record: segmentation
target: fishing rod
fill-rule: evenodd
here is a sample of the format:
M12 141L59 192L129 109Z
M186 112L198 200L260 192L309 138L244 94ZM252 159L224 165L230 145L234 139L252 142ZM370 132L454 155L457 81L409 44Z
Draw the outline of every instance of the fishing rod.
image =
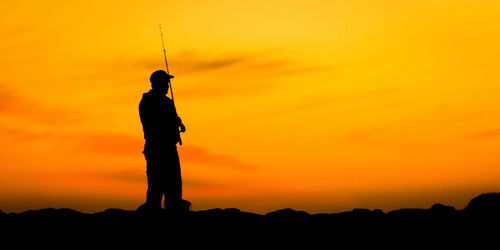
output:
M167 75L169 75L170 77L168 63L167 59L165 46L163 33L162 30L161 24L159 24L160 32L162 43L162 44L164 59L166 67ZM170 89L171 97L175 113L177 114L176 108L174 100L173 88L172 87L171 79L169 76L168 83ZM186 132L185 131L185 126L184 126L181 121L180 126L180 131L179 130L177 134L178 136L179 145L182 145L182 140L180 136L180 132Z
M160 32L162 43L163 52L164 56L164 59L166 67L167 74L170 75L169 72L168 62L167 59L165 46L163 33L162 30L161 24L159 24ZM170 90L172 100L174 103L174 108L175 106L173 91L172 84L171 85L171 81L169 78L169 82L168 82Z

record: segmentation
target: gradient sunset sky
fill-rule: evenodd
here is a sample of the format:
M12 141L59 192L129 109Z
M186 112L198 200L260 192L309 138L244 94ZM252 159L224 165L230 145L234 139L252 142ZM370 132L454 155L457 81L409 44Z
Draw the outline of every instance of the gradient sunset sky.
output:
M184 186L184 198L193 202L193 210L234 207L251 212L263 213L288 207L313 213L345 211L360 207L387 211L404 207L428 207L437 202L463 208L471 198L483 192L500 192L500 1L484 0L403 0L213 1L123 1L30 1L2 0L0 6L0 209L9 213L49 207L68 207L85 212L95 212L110 208L134 209L144 202L147 187L145 171L146 163L142 153L144 142L137 106L143 93L149 91L149 74L164 67L158 23L163 25L178 112L188 129L179 148Z

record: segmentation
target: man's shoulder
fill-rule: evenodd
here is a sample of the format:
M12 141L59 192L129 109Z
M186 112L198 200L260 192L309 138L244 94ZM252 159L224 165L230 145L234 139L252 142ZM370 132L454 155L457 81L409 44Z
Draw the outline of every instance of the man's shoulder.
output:
M162 95L158 95L150 91L150 92L143 93L142 98L140 102L140 104L144 105L145 103L149 103L153 105L164 105L173 106L173 101L169 97Z
M146 92L142 94L141 101L146 99L150 96L150 92Z
M143 93L141 101L149 101L162 100L163 98L159 95L156 94L151 91L148 92L144 93Z

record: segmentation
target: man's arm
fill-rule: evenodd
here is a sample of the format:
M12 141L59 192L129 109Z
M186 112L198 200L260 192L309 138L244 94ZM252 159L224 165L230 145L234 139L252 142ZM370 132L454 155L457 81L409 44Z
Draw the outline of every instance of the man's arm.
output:
M174 111L177 128L180 128L180 132L185 132L186 130L186 129L183 123L182 122L181 118L178 116L175 106L174 102L169 98L169 99L171 103L171 105Z

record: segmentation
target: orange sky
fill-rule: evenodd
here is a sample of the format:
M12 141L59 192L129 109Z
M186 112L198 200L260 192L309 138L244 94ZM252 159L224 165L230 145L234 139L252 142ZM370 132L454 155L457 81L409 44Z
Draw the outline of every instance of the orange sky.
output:
M0 3L0 172L0 210L11 212L48 207L69 207L86 212L96 212L112 207L135 210L145 199L146 183L142 131L138 113L138 101L149 88L149 74L164 67L158 25L163 23L171 72L177 77L173 81L178 112L189 130L183 136L184 145L179 147L184 184L184 198L192 201L194 210L230 207L261 213L287 207L315 213L343 211L358 207L388 210L404 207L429 207L436 201L461 208L478 193L500 191L500 101L500 46L500 2L483 0L403 1L396 0L222 1L81 1L21 1L5 0Z

